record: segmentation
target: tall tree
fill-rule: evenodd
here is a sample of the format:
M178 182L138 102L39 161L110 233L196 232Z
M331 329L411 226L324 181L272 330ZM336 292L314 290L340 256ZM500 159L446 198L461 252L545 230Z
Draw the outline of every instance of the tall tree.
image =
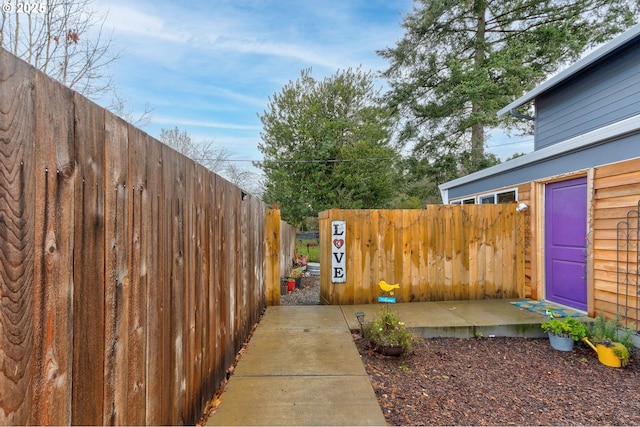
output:
M632 25L637 14L637 0L415 0L414 11L403 19L404 36L394 47L377 52L391 63L383 75L391 84L386 100L398 118L398 140L402 146L410 145L415 159L423 163L422 170L435 169L446 180L495 164L496 159L485 155L484 150L487 129L503 126L514 126L521 131L529 132L528 123L515 123L510 117L500 124L496 116L497 111L556 71L567 62L576 60L585 49L603 42ZM433 176L432 184L442 183L439 178Z
M390 144L389 117L386 109L380 107L378 91L374 87L372 74L359 69L342 71L320 81L311 77L311 69L302 71L299 79L284 86L281 92L270 97L268 107L260 117L263 126L262 141L258 147L265 157L258 165L264 172L266 177L264 198L267 203L278 204L285 220L295 224L301 223L306 217L315 216L319 211L330 208L382 208L393 197L395 172L394 165L397 154Z
M98 95L107 92L112 86L111 76L108 69L109 64L118 59L119 53L113 52L111 38L105 38L102 31L106 16L101 16L91 8L95 0L65 0L19 1L7 0L2 3L0 22L0 46L69 87L87 96Z

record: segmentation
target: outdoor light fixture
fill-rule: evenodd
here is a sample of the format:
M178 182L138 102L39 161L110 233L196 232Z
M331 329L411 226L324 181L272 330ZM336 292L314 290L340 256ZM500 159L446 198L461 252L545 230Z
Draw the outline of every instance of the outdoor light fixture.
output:
M528 209L528 205L526 203L522 202L520 203L519 203L516 209L516 213L517 211L518 213L524 211Z
M363 329L365 314L364 312L356 312L355 315L357 319L360 326L361 336L365 337L364 336Z

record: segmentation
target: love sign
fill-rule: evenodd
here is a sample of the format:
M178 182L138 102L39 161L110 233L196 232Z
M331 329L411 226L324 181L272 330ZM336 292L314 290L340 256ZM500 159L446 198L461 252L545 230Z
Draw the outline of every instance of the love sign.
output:
M331 265L332 283L346 283L346 277L346 221L332 221L331 226L332 237L331 253L332 267Z

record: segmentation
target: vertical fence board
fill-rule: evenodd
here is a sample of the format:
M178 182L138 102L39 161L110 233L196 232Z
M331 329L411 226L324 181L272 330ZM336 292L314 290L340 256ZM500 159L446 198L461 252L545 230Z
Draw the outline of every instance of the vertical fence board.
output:
M349 259L351 259L355 267L351 271L347 270L347 280L356 283L363 281L364 270L363 265L363 255L364 249L361 228L362 226L360 212L354 212L351 221L347 221L346 228L347 237L352 235L354 239L350 239L345 256ZM356 300L363 300L363 287L354 286L352 303Z
M212 183L213 210L212 231L215 238L212 243L213 245L213 274L212 272L214 300L216 308L214 317L215 345L216 360L218 361L217 368L215 372L215 378L222 382L225 374L224 349L226 344L225 317L223 310L223 300L224 296L222 280L222 256L221 219L221 210L222 196L220 190L220 181L223 179L217 176Z
M11 425L28 424L33 391L30 386L35 365L34 335L38 334L34 320L35 302L34 293L42 292L34 286L34 253L36 244L40 247L41 242L34 242L34 211L29 209L36 203L34 191L34 174L44 172L35 170L34 159L34 123L33 72L20 61L2 51L0 58L0 136L0 293L0 367L0 423Z
M105 180L105 216L106 220L105 235L105 348L105 388L104 417L106 424L127 425L129 406L127 389L128 379L128 358L129 354L128 341L128 330L131 299L131 287L128 266L128 243L131 217L127 211L128 189L128 135L126 123L109 112L105 116L105 168L108 173Z
M281 274L279 250L281 237L280 232L280 213L279 209L273 208L266 211L266 227L267 231L265 241L266 269L265 273L267 290L266 295L266 305L271 306L280 305L280 280Z
M170 344L171 349L170 360L171 377L170 418L173 422L181 425L185 424L185 395L186 389L185 366L185 339L184 335L185 311L185 248L186 243L185 230L185 165L186 159L167 147L163 147L163 156L165 167L165 172L169 169L171 173L166 173L165 178L165 188L172 188L173 191L165 207L171 216L168 220L170 226L168 239L171 244L171 250L168 254L171 267L169 308L170 312Z
M185 422L192 417L191 409L194 398L192 394L194 384L195 356L195 291L197 278L195 270L197 253L195 227L197 203L194 199L196 192L194 162L186 159L184 182L185 186L184 221L184 234L185 238L184 259L185 286L184 305L183 339L184 345L184 374L185 378L184 395L184 416Z
M75 108L75 149L77 162L75 199L74 238L74 262L73 351L73 379L72 422L78 425L101 425L105 423L103 416L104 390L105 334L105 225L106 221L105 208L104 111L95 104L76 94L74 98Z
M208 230L206 224L207 216L206 216L208 197L208 171L200 165L196 165L197 194L198 206L196 213L197 246L196 271L197 277L196 300L196 328L195 332L196 348L195 373L196 377L194 383L194 409L197 411L204 407L211 394L204 396L201 391L206 390L209 380L206 367L207 347L206 341L210 334L207 321L209 260L208 255ZM198 413L194 413L197 419Z
M424 227L422 227L424 220L423 210L414 212L414 221L419 225L417 231L410 232L411 246L411 262L412 266L411 275L411 289L412 301L421 301L421 291L423 280L423 263L421 262L423 255L423 243Z
M75 163L73 141L73 92L36 73L34 83L36 91L34 140L38 142L35 146L35 200L43 206L35 211L35 245L39 248L34 259L34 307L36 360L32 391L34 395L30 405L40 410L31 412L30 424L51 424L62 425L71 423L72 354L67 351L73 344L73 231L74 209L73 204Z
M207 192L208 208L206 212L207 218L208 263L209 271L207 283L208 293L207 305L208 329L209 333L206 340L208 351L207 357L208 367L207 374L210 379L209 387L206 392L207 396L212 396L222 380L221 373L219 367L220 365L219 346L219 284L215 277L217 271L216 264L216 247L217 237L216 213L215 175L210 174L206 184Z
M226 192L226 186L227 182L219 177L216 181L216 190L218 219L217 223L218 245L218 281L220 289L220 305L219 309L220 317L220 349L222 362L226 367L230 363L233 351L229 348L233 346L232 335L233 331L231 318L232 314L231 312L232 298L228 273L227 263L229 262L228 247L229 242L228 223L231 219L228 215L226 207L228 196Z
M142 220L144 236L141 240L141 244L145 253L144 258L147 281L147 289L146 310L147 314L146 335L146 380L145 425L162 425L171 424L166 415L166 408L169 404L167 396L169 366L167 362L168 335L168 328L163 320L168 314L167 306L168 302L168 291L166 286L169 282L165 277L165 260L163 228L163 209L162 152L161 144L145 136L146 148L147 181L143 193L145 200L144 204L148 215Z
M146 328L148 323L146 305L147 297L147 266L149 249L151 242L148 238L150 213L147 183L147 173L148 163L146 136L140 131L129 125L127 129L128 137L128 183L126 187L128 249L128 273L130 290L129 294L130 300L128 307L128 323L126 327L128 348L127 357L127 376L126 391L128 406L126 423L130 425L141 425L145 423L146 417L146 368L147 363L146 354Z
M369 267L363 277L363 283L368 283L375 282L378 272L381 268L381 260L378 254L381 248L379 232L380 228L380 211L371 211L369 234L365 233L368 239L368 247ZM369 286L362 286L364 288L362 293L365 301L372 303L376 302L376 299L379 292L378 290Z

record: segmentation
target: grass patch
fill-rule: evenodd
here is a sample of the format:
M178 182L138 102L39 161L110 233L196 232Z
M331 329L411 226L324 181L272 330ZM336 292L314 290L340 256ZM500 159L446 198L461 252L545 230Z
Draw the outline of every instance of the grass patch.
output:
M297 239L296 242L296 253L300 255L307 256L307 260L310 262L320 262L320 250L318 240L314 239Z

